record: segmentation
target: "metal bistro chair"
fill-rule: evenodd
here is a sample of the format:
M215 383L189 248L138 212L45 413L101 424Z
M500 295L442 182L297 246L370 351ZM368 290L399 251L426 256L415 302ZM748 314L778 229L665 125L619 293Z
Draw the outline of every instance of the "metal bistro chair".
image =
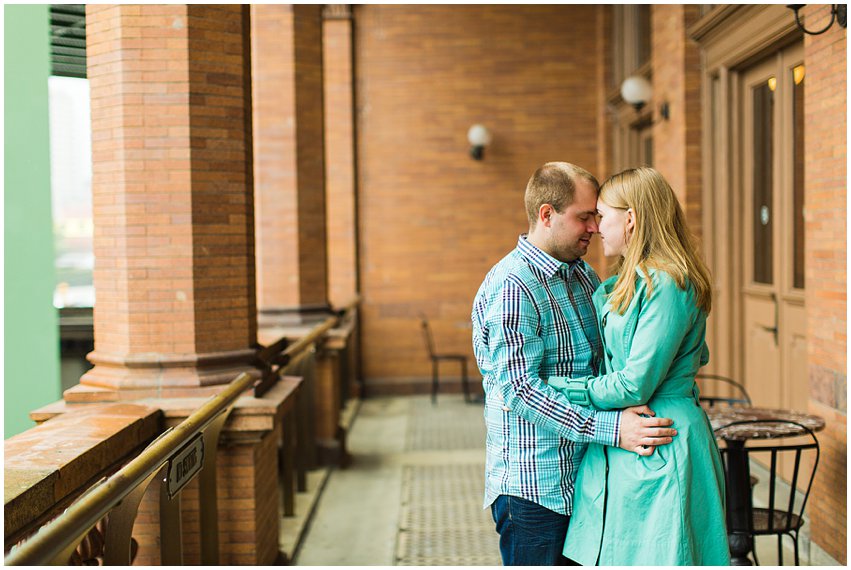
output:
M732 426L739 426L748 432L746 441L730 442L721 451L722 459L727 476L728 498L730 486L736 484L735 479L750 475L750 458L761 456L768 459L770 473L768 481L768 504L766 508L753 506L752 493L748 492L743 511L736 512L735 507L728 504L727 518L728 533L752 542L756 536L776 535L778 543L778 563L783 566L782 537L786 534L794 540L794 565L799 566L798 534L805 521L803 515L819 461L820 450L818 441L813 431L805 426L794 421L765 419L735 421L718 429L727 430ZM784 500L778 492L778 486L785 487L787 483L778 474L779 459L785 456L795 459L789 487L788 500ZM730 472L730 459L733 454L739 455L735 462L747 472L735 474ZM806 488L799 502L798 483ZM755 563L759 565L755 547L752 552Z
M433 338L428 320L424 315L421 315L421 325L428 353L432 366L432 386L431 397L432 403L436 403L439 380L439 363L442 361L452 361L459 362L461 367L461 376L464 398L467 403L471 402L469 383L467 372L467 355L453 354L437 353L435 349Z
M696 380L709 380L715 382L717 387L718 384L726 384L734 387L737 395L733 397L724 396L700 395L699 398L700 402L711 408L716 406L716 404L724 404L730 406L739 406L752 407L752 401L743 385L727 377L711 374L696 374Z

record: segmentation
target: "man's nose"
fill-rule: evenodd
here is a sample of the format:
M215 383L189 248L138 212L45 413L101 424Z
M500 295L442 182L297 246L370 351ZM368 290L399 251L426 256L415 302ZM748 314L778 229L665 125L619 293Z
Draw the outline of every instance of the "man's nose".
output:
M593 234L595 233L599 233L599 225L596 219L591 219L587 225L587 230L588 232Z

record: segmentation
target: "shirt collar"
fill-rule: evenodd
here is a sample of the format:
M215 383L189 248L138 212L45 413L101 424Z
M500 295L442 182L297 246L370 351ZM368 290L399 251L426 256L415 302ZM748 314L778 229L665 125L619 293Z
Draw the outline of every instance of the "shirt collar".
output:
M574 269L581 266L581 259L577 259L571 262L564 263L558 260L529 242L527 238L527 234L521 234L518 239L518 243L517 247L521 254L528 260L530 264L542 271L547 277L551 277L560 272L565 278L570 278Z

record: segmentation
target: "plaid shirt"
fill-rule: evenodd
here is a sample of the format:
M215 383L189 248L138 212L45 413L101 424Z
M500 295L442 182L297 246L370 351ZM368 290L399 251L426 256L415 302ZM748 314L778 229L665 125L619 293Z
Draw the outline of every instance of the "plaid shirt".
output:
M472 313L474 351L483 377L486 397L485 420L487 429L485 509L500 495L518 496L561 514L570 515L576 473L589 442L618 445L620 412L602 412L570 403L567 397L547 384L550 377L581 377L598 374L602 344L591 296L600 282L595 272L582 259L565 265L531 244L521 234L516 248L490 270L476 295Z

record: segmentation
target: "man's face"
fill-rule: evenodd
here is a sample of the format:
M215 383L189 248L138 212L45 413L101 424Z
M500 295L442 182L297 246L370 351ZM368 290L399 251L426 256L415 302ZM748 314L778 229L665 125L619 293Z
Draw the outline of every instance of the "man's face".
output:
M565 262L573 261L586 254L592 236L599 231L596 217L597 203L597 193L591 183L583 179L575 181L576 186L573 203L561 213L552 211L550 221L548 246L550 250L548 253L560 261Z

